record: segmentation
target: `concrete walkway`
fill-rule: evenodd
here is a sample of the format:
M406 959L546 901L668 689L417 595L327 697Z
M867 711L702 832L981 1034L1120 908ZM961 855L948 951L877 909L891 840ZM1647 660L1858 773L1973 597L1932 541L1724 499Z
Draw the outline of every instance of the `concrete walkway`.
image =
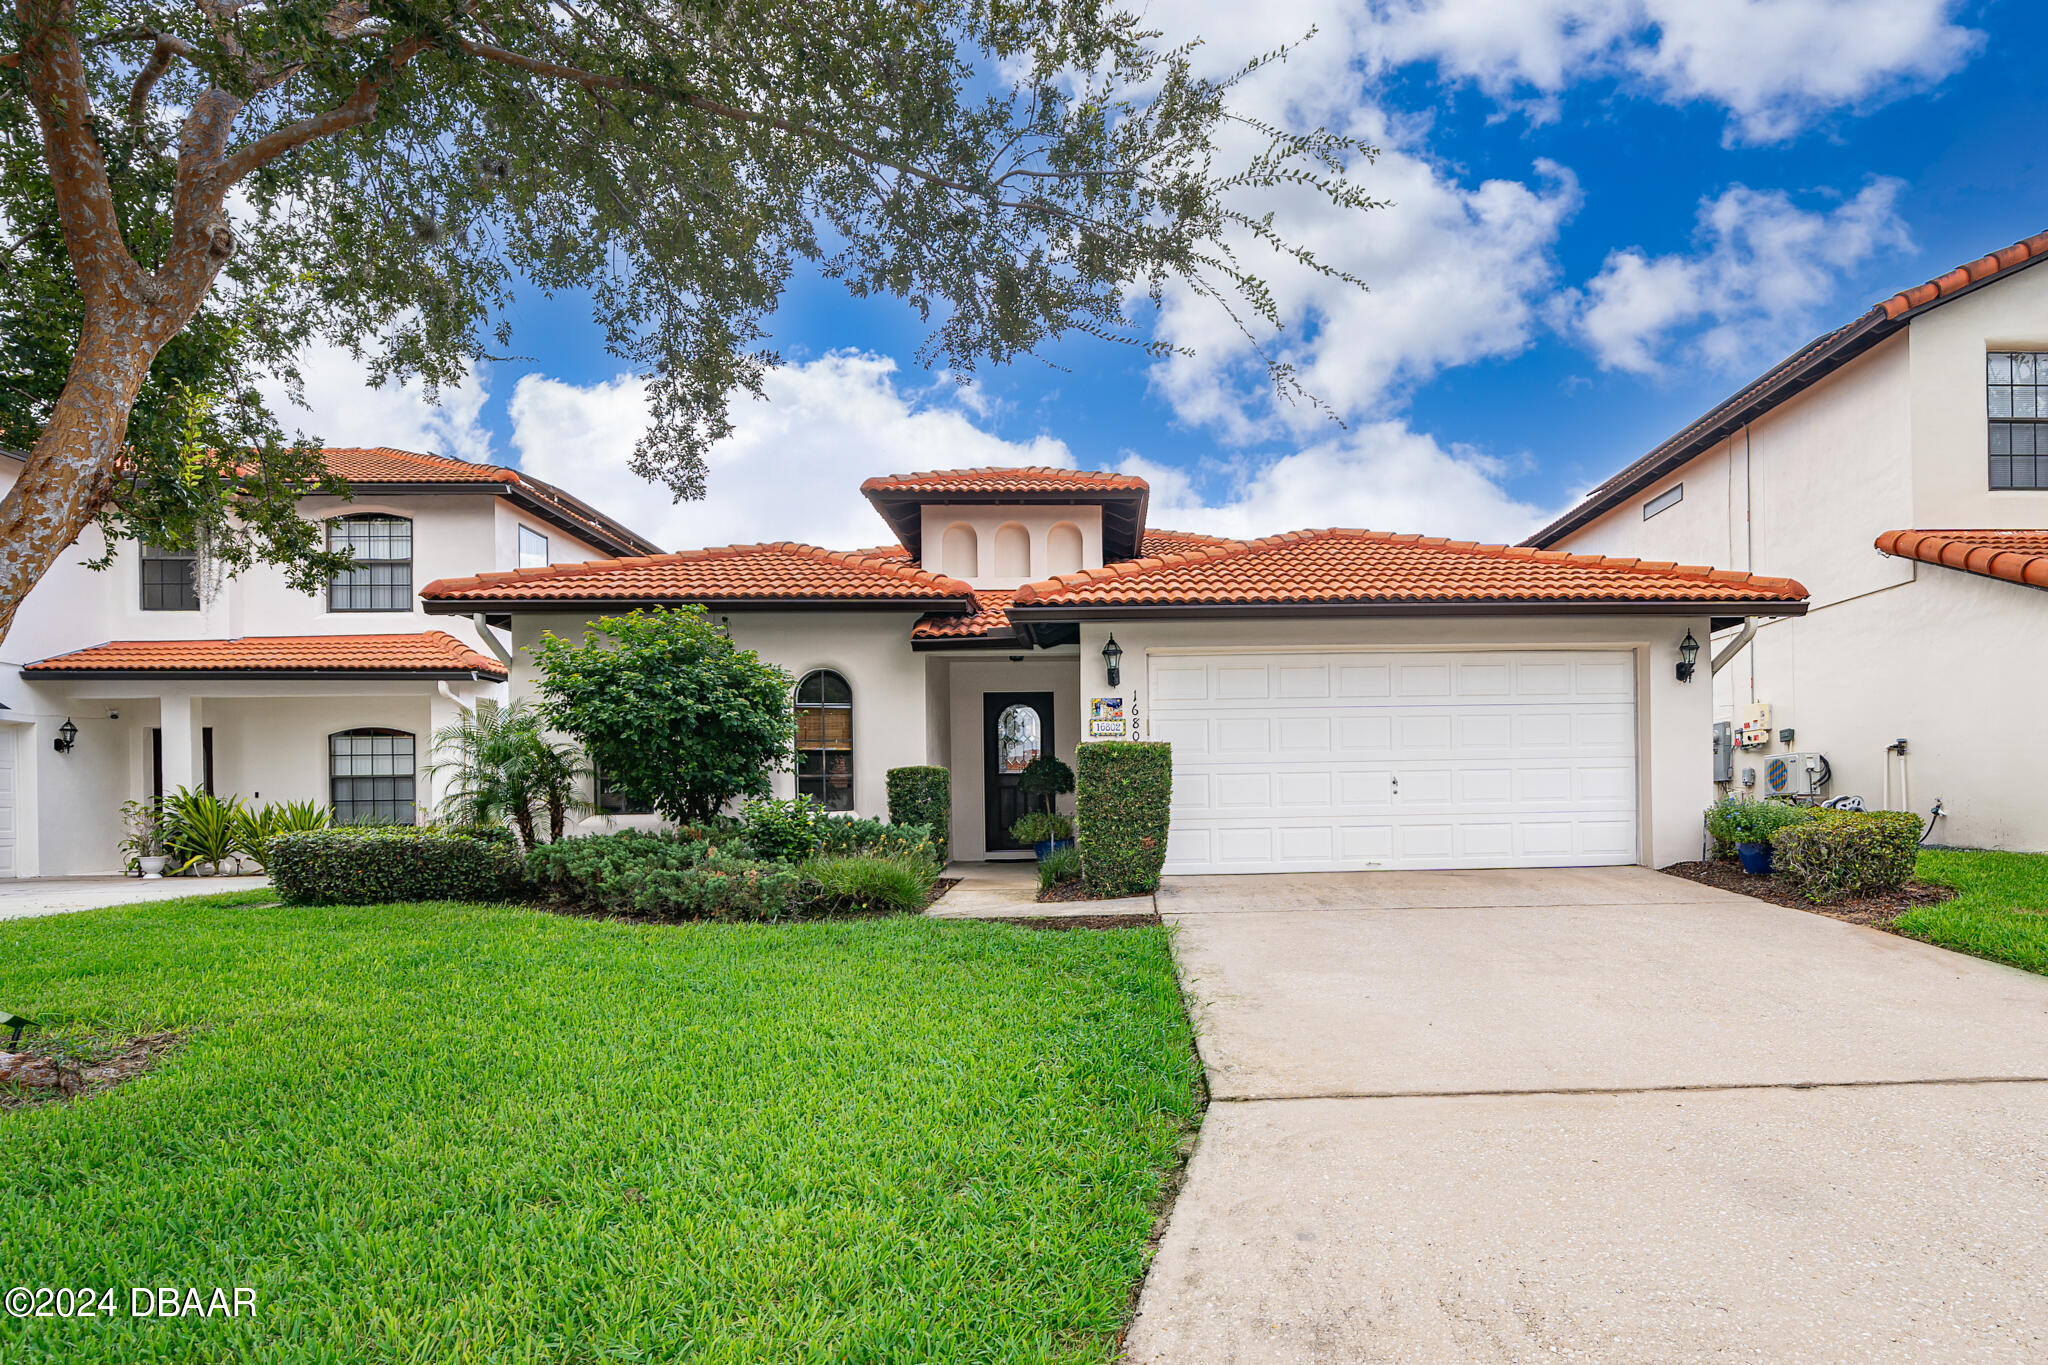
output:
M950 863L943 874L960 881L925 912L930 917L960 919L1044 919L1101 916L1149 916L1155 912L1152 896L1085 901L1037 903L1037 863L1032 860Z
M2048 1357L2048 979L1650 872L1629 870L1172 879L1159 892L1195 1011L1214 1101L1127 1341L1131 1362L1592 1361L1985 1361Z
M148 880L133 877L107 876L0 879L0 920L50 915L139 902L173 899L268 887L267 875L226 877L185 877Z

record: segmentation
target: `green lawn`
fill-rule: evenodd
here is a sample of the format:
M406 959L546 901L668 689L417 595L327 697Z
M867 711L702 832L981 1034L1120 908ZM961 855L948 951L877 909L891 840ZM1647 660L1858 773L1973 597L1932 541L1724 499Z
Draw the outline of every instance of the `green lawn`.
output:
M1946 903L1913 909L1892 926L1900 932L1925 941L2038 972L2048 973L2048 855L1972 851L1926 850L1920 854L1916 872L1920 880L1957 887L1960 894Z
M1162 929L1056 933L910 919L774 927L604 924L505 908L411 905L316 910L260 908L261 893L0 923L0 1003L68 1030L194 1027L192 1041L138 1081L75 1104L0 1110L0 1284L101 1285L154 1285L256 1287L254 1322L0 1320L0 1361L1107 1361L1145 1261L1155 1202L1199 1116L1198 1072Z

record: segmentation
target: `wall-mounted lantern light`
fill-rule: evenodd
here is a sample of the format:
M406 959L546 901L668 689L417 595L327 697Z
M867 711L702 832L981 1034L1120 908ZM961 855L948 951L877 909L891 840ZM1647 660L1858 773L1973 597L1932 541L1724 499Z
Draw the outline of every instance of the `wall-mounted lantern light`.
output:
M1120 663L1123 651L1111 634L1101 652L1106 666L1108 686L1113 688L1120 685Z
M1680 659L1676 672L1677 679L1683 683L1690 683L1694 674L1696 661L1700 646L1689 630L1687 635L1678 647Z
M55 751L68 754L73 747L78 733L78 727L68 718L58 730L54 745Z

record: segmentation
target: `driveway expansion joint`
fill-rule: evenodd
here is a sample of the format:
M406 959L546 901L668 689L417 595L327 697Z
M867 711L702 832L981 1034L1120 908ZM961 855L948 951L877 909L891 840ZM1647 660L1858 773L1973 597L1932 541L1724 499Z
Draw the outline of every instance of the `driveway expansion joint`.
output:
M2048 1075L2022 1075L1833 1081L1700 1083L1623 1087L1610 1086L1443 1090L1337 1091L1296 1094L1235 1095L1215 1093L1211 1081L1211 1104L1273 1103L1303 1101L1452 1098L1627 1095L1673 1093L1707 1093L1753 1091L1793 1091L1914 1087L2048 1084Z

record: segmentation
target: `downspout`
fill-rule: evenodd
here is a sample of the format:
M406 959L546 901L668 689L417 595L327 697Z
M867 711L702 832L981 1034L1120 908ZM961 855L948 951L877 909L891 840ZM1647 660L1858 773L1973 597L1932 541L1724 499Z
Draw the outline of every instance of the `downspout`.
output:
M510 669L515 663L513 655L498 638L494 629L486 623L485 613L472 613L471 618L477 632L495 657Z
M1717 674L1743 649L1751 642L1758 630L1758 619L1754 616L1745 618L1739 635L1712 658L1710 666L1710 677Z
M458 695L450 686L448 681L444 680L437 684L439 693L463 710L474 713L476 709L476 701ZM476 675L472 674L472 682Z

